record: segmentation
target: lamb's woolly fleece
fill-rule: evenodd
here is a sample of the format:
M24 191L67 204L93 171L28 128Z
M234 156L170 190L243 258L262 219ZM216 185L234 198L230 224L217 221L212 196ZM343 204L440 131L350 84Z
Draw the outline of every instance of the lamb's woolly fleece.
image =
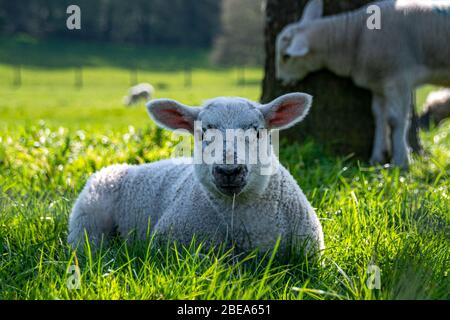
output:
M424 106L424 112L420 119L421 126L427 129L432 121L435 126L446 119L450 118L450 89L442 89L437 91L430 93L427 98L426 102Z
M296 241L312 240L314 247L322 249L324 245L321 225L313 209L289 172L280 165L278 173L272 176L268 186L260 197L251 199L241 199L236 196L234 210L232 198L220 198L208 193L197 180L192 165L175 165L171 160L137 166L129 165L116 165L103 169L91 177L77 201L71 214L68 241L74 247L83 242L85 229L90 241L97 246L102 236L117 231L126 238L134 229L141 240L153 231L186 244L190 243L194 235L210 244L220 244L231 239L241 250L251 250L257 247L263 250L272 249L279 236L285 245L293 235Z
M246 251L259 248L264 251L272 249L280 238L280 249L287 249L299 244L304 245L307 252L314 252L324 247L322 229L316 214L294 179L271 151L271 176L260 173L263 164L244 164L248 171L242 189L236 195L220 192L217 186L218 181L213 175L214 169L224 164L192 163L191 159L172 159L138 166L126 165L115 165L102 170L91 177L76 202L70 217L68 242L75 247L84 241L86 233L90 241L95 245L115 231L125 238L143 239L156 233L157 238L189 244L194 237L209 247L221 244L227 245L234 244L237 249ZM301 93L293 93L282 96L268 104L262 105L240 98L216 98L205 103L202 108L192 108L168 99L154 100L147 105L149 114L159 125L174 130L184 125L192 134L195 121L200 121L205 128L212 125L222 131L233 128L283 128L295 124L306 115L311 105L312 97ZM237 152L229 150L231 144L225 144L224 156L229 152Z

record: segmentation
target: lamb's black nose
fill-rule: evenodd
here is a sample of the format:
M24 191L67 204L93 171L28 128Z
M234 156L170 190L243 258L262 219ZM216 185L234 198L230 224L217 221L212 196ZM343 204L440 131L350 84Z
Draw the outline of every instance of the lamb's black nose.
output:
M244 166L241 165L237 166L230 166L224 165L226 166L216 166L214 169L216 175L226 176L227 177L233 177L241 175L244 171Z
M230 196L238 194L242 191L245 186L247 182L247 176L248 170L246 165L215 165L212 172L215 181L214 182L220 191L225 194Z

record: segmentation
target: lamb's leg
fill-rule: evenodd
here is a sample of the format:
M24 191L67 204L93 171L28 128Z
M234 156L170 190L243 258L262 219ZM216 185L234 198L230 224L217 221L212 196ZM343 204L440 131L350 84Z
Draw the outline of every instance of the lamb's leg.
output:
M106 236L113 231L113 226L111 216L106 213L105 208L103 204L90 203L88 199L89 198L89 194L83 192L80 196L75 205L70 216L69 225L68 244L74 249L83 246L86 240L88 240L90 245L94 248L98 247Z
M394 165L406 169L409 164L409 149L407 141L407 135L410 122L410 107L411 99L410 90L396 90L389 93L387 101L388 113L388 120L392 130L393 157L392 161Z
M386 163L387 157L390 152L389 129L387 117L386 107L385 100L382 96L378 95L374 95L372 102L372 110L374 115L375 121L375 133L373 149L371 159L371 164L382 164Z
M126 166L112 166L94 174L89 180L78 198L71 213L69 221L69 229L68 242L74 249L84 243L87 235L90 244L94 247L98 247L103 239L104 239L114 231L116 226L115 219L117 208L117 197L119 197L120 187L121 181L126 172Z

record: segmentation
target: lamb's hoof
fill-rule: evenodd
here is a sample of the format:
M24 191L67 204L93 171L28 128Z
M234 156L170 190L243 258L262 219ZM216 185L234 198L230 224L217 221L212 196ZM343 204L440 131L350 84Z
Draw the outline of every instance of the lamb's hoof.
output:
M388 150L385 150L380 153L377 152L373 154L370 160L370 165L375 166L383 166L389 163L390 154Z
M369 162L371 166L382 166L386 164L387 163L386 158L382 156L380 157L373 157L375 156L371 157L370 162Z
M393 164L393 166L398 168L402 171L408 171L409 167L409 162L410 162L409 160L403 161L395 161L394 159Z

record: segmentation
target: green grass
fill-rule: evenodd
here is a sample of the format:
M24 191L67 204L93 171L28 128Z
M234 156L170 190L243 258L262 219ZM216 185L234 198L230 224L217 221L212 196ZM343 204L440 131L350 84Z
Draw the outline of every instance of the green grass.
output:
M172 145L168 133L158 129L148 119L143 106L127 109L120 104L129 84L128 53L144 63L138 80L165 84L167 88L157 90L157 96L178 99L188 104L198 104L204 99L220 95L237 95L258 99L261 70L247 70L248 86L237 86L237 70L211 68L204 52L192 53L193 87L184 88L183 69L190 52L159 48L154 55L151 48L130 48L70 43L76 54L58 52L65 44L10 39L0 49L0 298L7 299L406 299L449 299L450 141L450 123L422 135L428 155L416 159L408 174L392 169L377 169L351 159L331 157L314 143L282 145L280 158L296 179L317 211L323 225L327 248L321 265L308 264L296 258L286 261L278 257L250 255L237 261L232 252L204 252L194 244L188 248L157 247L151 243L126 244L119 241L95 254L76 257L66 244L67 221L73 202L90 174L109 164L125 162L138 164L169 157ZM381 290L369 290L366 285L368 265L375 263L381 270ZM73 86L73 65L88 60L84 72L84 88L78 89ZM67 285L71 275L68 271L71 265L78 265L81 272L81 288L71 291ZM12 87L14 62L23 64L23 85L18 88ZM422 102L430 87L419 90L418 101ZM63 60L72 61L66 68Z

